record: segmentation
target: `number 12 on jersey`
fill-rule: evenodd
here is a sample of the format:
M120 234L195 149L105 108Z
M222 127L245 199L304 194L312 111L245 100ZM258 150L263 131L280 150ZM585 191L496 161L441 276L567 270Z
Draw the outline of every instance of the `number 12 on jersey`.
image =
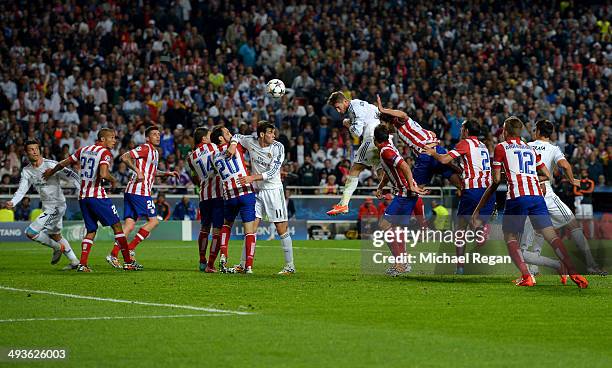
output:
M532 152L528 151L514 151L514 153L517 157L519 166L520 173L531 175L535 175L536 174L534 166L534 157Z

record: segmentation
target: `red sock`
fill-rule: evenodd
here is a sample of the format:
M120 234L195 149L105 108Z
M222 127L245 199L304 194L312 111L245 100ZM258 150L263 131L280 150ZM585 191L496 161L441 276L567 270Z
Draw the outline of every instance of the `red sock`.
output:
M198 238L199 254L199 262L202 263L207 263L206 257L206 253L208 242L208 232L201 230L200 230ZM211 251L212 253L212 249L211 247Z
M88 259L89 254L93 245L93 240L91 240L86 238L82 240L82 251L80 260L80 264L83 265L87 265Z
M127 240L123 232L121 231L117 233L115 233L115 241L120 247L123 257L125 263L129 263L133 261L132 260L129 253L129 246L127 242Z
M465 238L462 233L457 233L457 236L455 240L456 251L456 255L460 260L465 254L465 250L466 246L465 242ZM458 267L464 267L464 263L458 261L456 265ZM460 247L457 243L459 242L463 244L464 245Z
M512 240L507 242L508 251L511 258L522 274L523 277L530 275L526 263L525 263L517 240Z
M150 232L144 228L140 228L133 240L129 244L128 246L129 250L134 250L140 242L144 240L149 236Z
M427 222L425 218L424 207L424 203L421 197L419 197L416 202L413 211L413 215L416 216L417 220L419 224L422 228L426 228L427 226Z
M114 257L118 257L118 254L120 250L119 244L115 243L111 252L111 255Z
M256 235L254 234L246 234L244 240L245 247L246 251L246 261L245 266L248 267L252 267L253 265L253 261L255 252L256 240Z
M569 255L561 239L557 237L550 243L557 256L560 260L566 267L570 276L577 273Z
M231 234L231 227L226 225L223 225L223 226L220 233L220 247L221 255L225 257L227 260L228 256L228 245Z
M214 268L214 264L218 255L220 248L219 244L220 242L220 234L213 234L212 239L209 257L208 262L208 267L210 268Z

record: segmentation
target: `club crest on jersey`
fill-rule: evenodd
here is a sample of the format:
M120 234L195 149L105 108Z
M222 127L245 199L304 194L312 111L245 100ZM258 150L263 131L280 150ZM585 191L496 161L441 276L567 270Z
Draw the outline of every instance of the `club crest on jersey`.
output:
M270 158L274 157L272 155L272 153L268 152L268 157Z

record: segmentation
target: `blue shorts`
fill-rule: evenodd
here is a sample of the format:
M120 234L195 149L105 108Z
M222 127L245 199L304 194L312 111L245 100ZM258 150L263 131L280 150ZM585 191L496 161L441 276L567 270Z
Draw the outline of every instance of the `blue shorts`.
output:
M467 189L463 191L459 203L457 215L460 216L471 217L474 211L483 195L486 190L485 188L476 188L472 189ZM489 200L485 205L480 211L480 215L484 222L493 213L495 206L495 192Z
M383 218L387 221L394 225L408 225L410 221L414 208L419 197L415 196L409 197L395 196L392 201L386 209Z
M531 195L527 196L521 196L517 198L506 200L503 222L503 228L504 233L512 233L517 234L523 232L527 216L529 216L533 228L537 230L552 226L552 222L544 198L538 195Z
M224 201L220 198L200 201L199 206L200 209L201 223L202 228L209 229L212 223L213 228L221 228L224 222Z
M117 211L110 198L84 198L79 200L79 203L85 225L88 232L93 232L97 230L99 221L104 226L110 226L120 222Z
M136 220L140 217L145 217L150 218L156 216L156 208L154 202L150 196L145 196L128 193L124 193L124 219L131 218Z
M454 172L450 167L439 162L433 157L423 153L421 153L416 159L412 172L413 178L418 185L425 184L429 184L434 174L442 174L444 178L450 178ZM440 146L436 146L436 152L442 155L447 153L446 149Z
M224 218L229 222L234 222L239 212L243 223L254 221L256 217L255 210L256 197L255 193L249 193L244 195L226 200L225 199L224 206Z

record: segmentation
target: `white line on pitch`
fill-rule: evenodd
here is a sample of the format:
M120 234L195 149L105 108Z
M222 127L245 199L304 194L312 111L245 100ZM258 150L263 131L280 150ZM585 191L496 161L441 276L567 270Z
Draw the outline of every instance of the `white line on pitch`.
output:
M294 246L293 249L308 250L321 250L344 251L360 251L363 249L355 248L347 248L325 247L306 247ZM26 249L12 248L6 249L0 248L0 251L8 251L31 252L33 253L41 251L46 251L49 249L43 248L39 249ZM177 249L190 248L194 245L185 245L183 246L149 246L149 248L162 249ZM263 245L257 245L257 248L278 248L281 246ZM375 251L373 250L366 250L369 251Z
M13 291L25 292L38 294L42 294L66 297L70 298L91 300L117 303L134 304L138 305L162 307L193 310L206 312L232 314L241 315L250 315L255 313L218 309L184 305L159 303L135 301L110 298L107 298L61 293L50 291L14 288L0 285L0 289L4 290Z
M71 321L94 320L109 320L132 319L153 319L176 318L206 317L215 317L226 316L231 315L228 313L212 313L208 314L193 314L171 315L163 315L141 316L107 316L89 317L49 318L35 318L13 319L4 319L0 320L0 323L25 322L36 321Z

